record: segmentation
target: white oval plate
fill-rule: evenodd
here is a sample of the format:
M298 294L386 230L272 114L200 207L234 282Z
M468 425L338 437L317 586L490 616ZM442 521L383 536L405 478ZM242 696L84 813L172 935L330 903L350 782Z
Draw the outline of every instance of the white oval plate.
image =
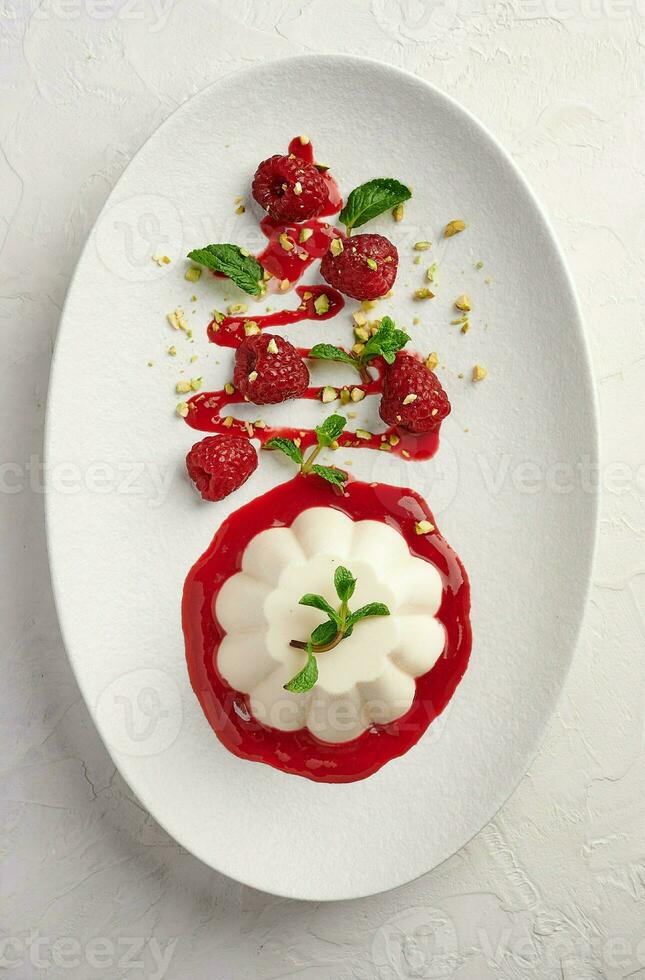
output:
M181 844L214 868L250 885L280 895L319 900L364 896L410 881L454 853L492 817L529 767L568 671L585 603L596 526L596 499L588 479L597 454L595 405L588 358L573 288L546 218L510 160L485 130L461 108L429 85L392 67L352 58L315 56L276 62L226 77L182 106L142 148L114 189L89 239L69 292L60 328L48 406L47 451L47 516L54 590L68 652L86 702L121 773L150 812ZM410 464L373 452L353 453L357 476L411 486L425 495L469 573L472 587L474 644L470 667L448 710L409 753L364 781L346 785L318 784L233 757L218 743L190 687L184 657L179 605L185 575L228 512L291 475L288 464L267 453L252 480L218 506L198 501L184 475L183 458L195 435L174 414L176 380L202 373L211 389L231 376L232 352L208 346L204 326L226 287L206 276L195 286L184 279L186 251L211 241L232 241L253 248L260 245L256 214L235 215L235 196L249 197L249 181L260 158L285 150L290 136L307 132L345 191L374 176L395 176L415 189L401 225L386 215L368 229L392 235L402 255L395 296L381 308L412 329L414 348L440 352L442 380L454 404L437 457L427 464ZM473 300L472 326L467 336L451 325L453 300L465 290ZM430 303L412 302L430 260L439 262L437 298ZM183 305L194 331L194 345L169 327L165 313ZM349 315L330 321L325 339L348 341ZM298 325L286 333L306 344L323 338L311 324ZM440 230L453 217L467 220L467 232L445 241ZM412 244L422 238L436 243L416 266ZM276 419L302 417L302 404L272 410ZM488 379L474 385L469 374L477 361L488 367ZM172 257L170 266L150 261L156 251ZM180 349L175 359L165 353L172 342Z

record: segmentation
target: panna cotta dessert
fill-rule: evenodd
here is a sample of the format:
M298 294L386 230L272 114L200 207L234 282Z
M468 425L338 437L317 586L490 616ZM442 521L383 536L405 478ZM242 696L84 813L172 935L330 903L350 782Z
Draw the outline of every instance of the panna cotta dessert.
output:
M319 781L347 782L366 777L416 743L433 719L445 708L466 668L470 652L469 589L463 566L437 530L426 503L411 490L351 480L337 496L322 478L301 474L245 505L225 520L207 551L187 575L182 614L191 683L218 738L236 755Z
M231 687L248 695L250 711L257 720L284 733L305 729L318 738L333 743L348 742L363 733L370 725L391 723L409 711L416 691L415 679L431 670L445 648L445 629L436 617L442 598L442 580L436 566L411 555L404 538L388 524L372 520L353 521L348 515L327 506L305 509L289 527L268 528L251 539L243 555L241 571L230 577L219 591L214 613L225 633L217 654L217 670ZM334 588L334 575L338 568L347 568L356 583L351 598L351 609L366 609L377 600L388 612L358 619L349 635L312 646L318 669L317 681L307 691L285 689L285 685L306 665L307 652L292 644L309 637L330 618L324 609L301 603L302 596L320 596L338 615L341 604Z

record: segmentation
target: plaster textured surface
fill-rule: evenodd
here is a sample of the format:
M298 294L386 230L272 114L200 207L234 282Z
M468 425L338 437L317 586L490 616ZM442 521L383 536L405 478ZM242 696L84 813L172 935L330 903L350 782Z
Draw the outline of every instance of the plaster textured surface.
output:
M634 0L511 0L507 2L383 0L239 0L234 4L218 0L9 0L0 9L0 324L2 328L0 466L0 615L4 664L0 718L4 750L0 784L4 858L1 960L15 977L201 980L355 980L450 976L456 980L645 980L645 778L643 649L645 596L645 336L642 323L644 230L642 136L645 125L645 19ZM110 189L141 143L170 112L207 83L243 66L306 51L366 54L413 71L447 91L478 116L507 147L547 209L567 256L583 306L600 401L603 446L601 527L593 588L576 659L555 718L531 771L491 825L442 867L403 888L368 899L319 906L273 898L235 884L203 866L164 834L124 786L92 726L63 652L50 590L43 531L42 434L50 359L65 291L85 238Z

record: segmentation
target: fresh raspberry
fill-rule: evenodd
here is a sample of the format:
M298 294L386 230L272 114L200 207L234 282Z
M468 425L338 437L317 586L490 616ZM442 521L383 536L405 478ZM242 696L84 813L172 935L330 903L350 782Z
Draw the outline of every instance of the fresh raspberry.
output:
M244 397L258 405L279 403L291 398L300 397L306 390L309 383L309 372L305 363L295 347L284 338L265 333L248 336L236 351L233 382L235 386Z
M221 500L244 484L258 464L258 457L255 449L246 438L234 435L218 435L204 438L193 446L186 457L186 465L190 477L205 500L214 501Z
M398 263L398 253L396 247L385 237L375 234L360 234L344 240L344 249L338 254L334 254L331 249L323 257L321 265L321 274L328 283L350 297L360 300L374 300L386 294L392 287L396 278Z
M252 188L253 197L273 218L280 222L293 221L303 221L318 215L328 200L328 190L324 179L315 166L295 157L275 155L260 163L253 179Z
M388 425L400 427L416 433L429 432L435 430L451 411L450 402L436 375L426 367L420 359L408 353L400 352L392 365L387 368L384 379L383 393L380 408L380 416Z

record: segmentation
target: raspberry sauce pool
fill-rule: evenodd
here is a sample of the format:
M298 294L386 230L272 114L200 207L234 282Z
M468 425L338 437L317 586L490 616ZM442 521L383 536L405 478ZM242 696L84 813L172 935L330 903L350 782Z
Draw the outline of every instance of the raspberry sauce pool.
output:
M188 669L191 683L208 720L221 742L236 756L319 782L347 783L368 777L389 761L407 752L448 704L467 667L471 649L470 591L466 573L458 558L437 530L420 536L415 529L419 521L435 522L425 501L411 489L350 481L343 495L335 495L328 484L314 476L300 476L267 492L230 515L221 526L207 550L191 569L185 582L182 611ZM374 725L354 740L338 744L320 741L305 728L295 732L279 731L260 722L251 713L247 696L230 688L217 669L217 652L224 633L214 613L217 595L226 580L240 570L245 549L254 536L267 528L287 526L305 509L322 506L336 508L355 521L370 519L388 524L402 535L412 555L435 564L443 583L442 601L437 617L447 632L445 650L433 669L416 680L416 693L411 708L400 719L387 725Z

